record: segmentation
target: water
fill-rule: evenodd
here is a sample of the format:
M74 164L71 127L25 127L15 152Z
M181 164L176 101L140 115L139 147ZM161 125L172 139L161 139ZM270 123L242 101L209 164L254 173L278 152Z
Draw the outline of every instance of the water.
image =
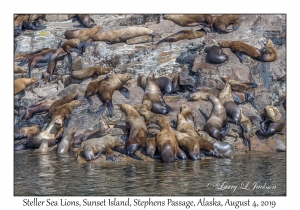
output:
M205 159L197 161L180 161L169 164L164 164L156 162L148 162L134 161L130 163L122 162L117 163L109 161L99 164L92 163L82 164L77 162L73 153L61 156L53 152L45 155L29 152L15 152L14 157L14 195L19 196L53 195L58 196L76 195L77 196L102 196L106 195L115 196L121 195L131 196L135 195L146 196L202 196L225 195L286 195L286 153L252 153L238 156L231 160L227 159ZM256 182L260 186L264 185L264 189L253 189Z

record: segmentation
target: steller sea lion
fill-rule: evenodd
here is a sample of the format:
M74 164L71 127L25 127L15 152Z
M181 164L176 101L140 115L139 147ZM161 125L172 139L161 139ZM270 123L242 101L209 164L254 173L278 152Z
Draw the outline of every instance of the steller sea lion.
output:
M163 39L158 42L157 41L157 46L162 43L165 42L176 42L182 40L189 39L187 40L198 38L200 38L206 35L207 34L203 28L195 31L193 30L183 30L169 36Z
M170 93L172 93L172 82L168 77L162 76L160 77L155 78L157 84L161 91L163 95ZM146 80L148 78L144 75L139 75L138 80L139 85L144 89L146 88Z
M125 113L126 117L126 125L127 131L128 132L123 135L123 140L126 139L125 145L124 149L120 148L121 147L117 148L120 153L128 155L131 157L138 160L144 160L134 154L138 149L144 146L147 139L147 127L143 119L139 114L131 105L125 104L121 104L120 106L120 110Z
M41 101L36 104L33 105L27 108L25 113L22 118L23 121L30 119L33 115L35 113L41 112L48 111L51 106L54 102L54 100L47 99L42 101Z
M71 77L77 79L82 79L80 80L93 76L95 78L100 75L102 75L107 74L113 70L113 67L108 67L96 66L92 66L94 67L89 67L81 69L82 70L72 71L71 76Z
M67 153L72 146L74 141L74 137L75 133L78 128L79 127L75 126L71 128L66 136L63 137L59 144L57 151L58 154L62 154Z
M81 52L80 47L81 49L84 44L85 43L81 44L80 44L81 42L79 38L72 38L74 39L70 39L66 41L60 46L58 47L60 47L66 52L67 52L70 68L72 65L72 59L71 52L76 52L78 56L82 55L84 51L83 49Z
M31 138L39 132L39 126L40 125L36 124L30 127L24 127L17 130L14 130L14 140L16 140L26 138Z
M89 14L77 14L73 16L72 22L78 21L81 24L78 26L73 26L76 27L83 27L81 26L88 28L92 28L97 24L95 24L93 19L91 18Z
M272 62L276 60L277 58L277 54L274 48L274 45L271 39L268 39L268 40L264 48L261 49L261 55L258 59L264 62Z
M47 140L44 140L40 145L40 147L36 150L34 151L42 154L47 154L49 151L49 144Z
M164 99L163 98L162 93L159 87L156 82L153 70L148 76L146 80L146 84L145 93L147 93L152 103L152 107L151 111L155 113L163 114L167 114L169 111L173 111L173 109L165 103Z
M98 79L91 81L88 85L85 92L84 97L85 99L86 97L90 105L93 105L93 100L92 102L91 96L95 95L97 92L101 82L105 80L108 80L109 77L107 75L103 76L102 76Z
M124 146L124 142L119 138L121 137L107 135L99 138L93 138L86 141L81 144L84 146L82 146L84 158L87 162L88 161L95 159L97 159L104 151L106 155L106 158L115 161L113 157L114 154L112 149L116 147Z
M144 35L154 35L153 30L148 28L142 27L130 27L110 32L99 32L93 35L92 38L93 41L106 41L106 43L111 44L117 43L120 42L124 42L129 39L133 39L132 38Z
M196 139L185 133L182 133L178 131L174 131L179 147L189 155L192 160L200 160L200 147L198 142Z
M162 118L156 117L149 123L154 123L156 124L160 127L160 131L157 135L155 139L156 139L156 145L161 158L162 162L167 163L173 162L178 159L177 156L181 159L187 159L186 155L179 147L178 143L176 139L175 134L168 122ZM153 158L158 158L157 156Z
M206 88L206 87L202 89L201 90L190 94L188 98L189 100L196 101L201 99L202 100L206 100L207 102L207 96L210 94L215 95L213 96L218 97L220 92L221 91L215 88Z
M193 114L189 108L186 104L182 104L184 105L181 105L180 110L180 114L184 117L186 121L190 123L193 127L197 127L196 126Z
M240 15L235 15L223 14L225 15L218 16L215 20L213 24L214 28L218 30L219 32L223 32L228 33L234 31L236 31L239 27L239 21ZM227 27L232 24L233 29L232 30L228 30Z
M238 41L219 41L218 43L221 47L226 48L230 48L232 52L236 54L236 55L240 60L241 62L245 61L244 54L249 56L255 59L260 59L258 58L262 55L261 54L260 50L252 46L242 42Z
M14 80L14 95L15 95L19 93L25 89L27 87L38 81L38 79L34 78L19 78Z
M199 25L207 26L211 27L211 26L213 23L213 18L211 15L207 14L186 14L182 15L164 15L163 17L164 19L169 20L181 26L186 27L191 27Z
M228 61L228 55L224 54L223 49L221 47L214 45L207 50L206 61L210 63L216 64L220 64L227 63Z
M64 34L65 38L69 39L78 38L80 39L80 42L85 42L89 40L92 36L102 29L102 27L100 26L95 26L95 27L87 29L80 29L70 30L66 30Z
M128 99L129 99L130 95L130 94L129 90L125 87L122 85L125 83L130 79L133 77L130 73L126 73L124 74L116 74L110 75L108 80L106 81L102 81L98 89L97 95L98 93L98 95L101 99L103 103L99 108L99 111L101 115L102 115L106 107L108 107L109 112L110 116L113 116L114 110L114 108L112 104L112 96L115 90L119 90L122 95Z

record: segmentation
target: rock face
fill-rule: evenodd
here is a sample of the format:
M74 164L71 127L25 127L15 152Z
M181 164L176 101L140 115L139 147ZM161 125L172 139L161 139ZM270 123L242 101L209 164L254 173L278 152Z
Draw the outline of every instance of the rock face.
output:
M144 37L127 42L108 45L106 42L96 41L86 49L81 57L72 51L72 71L96 65L109 66L113 67L115 73L123 73L128 72L133 75L133 79L129 80L125 85L130 91L130 99L126 99L118 90L113 93L114 116L110 118L107 111L100 117L98 110L102 103L96 95L91 97L94 103L90 105L82 95L78 99L83 101L82 105L74 108L68 127L64 131L64 136L76 124L79 129L88 128L97 124L102 117L111 123L121 127L125 125L125 117L116 104L126 103L132 105L142 103L144 92L142 88L138 87L136 79L139 74L148 75L151 71L155 71L155 76L168 76L171 80L176 74L181 73L180 80L181 85L191 85L197 87L208 87L222 89L225 85L220 77L225 75L242 82L256 82L258 86L255 90L255 103L258 109L257 111L248 103L240 106L245 116L249 117L253 116L260 117L265 106L274 104L286 91L286 46L285 42L286 26L286 15L241 15L239 30L226 34L212 33L206 27L207 35L201 38L170 43L165 42L156 46L158 41L181 30L197 30L203 26L189 27L182 27L168 20L164 20L160 15L145 14L141 15L102 15L92 14L91 16L98 25L104 28L100 31L110 31L132 26L151 28L155 33L153 40L148 37ZM43 115L34 115L31 119L17 125L28 106L32 105L47 98L55 100L75 91L84 91L91 79L77 80L70 78L71 73L67 65L69 60L65 57L62 61L58 61L54 75L54 81L50 82L44 78L47 73L47 67L33 68L32 76L39 79L37 83L25 89L25 96L15 96L14 108L18 110L18 115L15 115L15 127L31 126L42 121ZM21 33L15 40L17 44L15 54L32 52L42 48L57 48L59 41L65 41L64 31L76 29L72 27L79 24L68 19L67 15L53 15L46 15L48 22L42 23L48 27L42 30L32 31L28 30ZM268 38L272 38L277 54L277 60L273 62L262 62L246 56L243 64L229 48L223 48L224 53L228 55L229 59L227 63L222 65L212 64L205 62L206 53L204 49L213 45L217 45L218 41L225 40L241 41L260 49L264 46ZM171 96L164 96L165 102L175 110L169 114L176 129L177 115L182 104L188 105L195 117L195 122L199 128L203 127L210 114L212 107L211 103L207 101L187 101L190 90ZM286 134L266 137L256 135L255 132L260 129L259 121L253 121L252 150L269 152L286 150ZM237 153L249 152L243 144L242 129L238 126L231 123L229 132L224 141L233 145ZM282 107L277 107L285 119L285 111ZM19 78L25 75L17 74L14 78Z

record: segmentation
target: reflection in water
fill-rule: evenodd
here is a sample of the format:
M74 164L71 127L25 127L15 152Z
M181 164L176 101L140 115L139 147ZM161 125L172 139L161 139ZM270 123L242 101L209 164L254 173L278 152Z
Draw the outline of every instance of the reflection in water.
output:
M195 161L188 160L166 164L155 162L144 162L138 161L129 163L123 162L114 163L110 161L100 164L91 163L85 164L81 164L76 161L73 153L61 155L51 152L46 155L29 152L15 152L14 163L14 194L26 196L33 195L75 195L79 196L94 195L122 195L131 196L135 195L152 196L164 195L167 196L177 195L186 196L196 195L200 196L207 195L286 195L286 153L252 153L245 155L238 156L234 159L207 159ZM274 189L252 189L256 185L277 187ZM249 186L243 190L240 185ZM231 187L236 186L234 190Z

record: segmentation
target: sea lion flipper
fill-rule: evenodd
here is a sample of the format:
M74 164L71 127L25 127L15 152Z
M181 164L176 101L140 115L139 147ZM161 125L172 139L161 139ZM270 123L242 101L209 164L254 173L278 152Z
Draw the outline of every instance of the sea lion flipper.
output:
M236 93L232 91L232 95L234 102L235 102L239 104L242 102L240 98Z
M140 160L144 160L135 154L130 152L129 154L128 152L128 156L132 157L133 159Z
M176 153L177 157L178 157L183 160L186 160L187 158L186 154L179 148L178 147L177 154Z
M92 28L97 25L94 23L90 25L89 24L88 28Z
M108 104L107 102L103 102L103 103L99 108L99 110L98 110L101 115L102 115L104 111Z
M119 90L122 95L128 99L130 98L130 92L127 88L122 85L123 86L120 86L118 90Z
M18 64L18 66L22 66L26 64L28 62L29 58L26 58L22 60L21 63Z
M114 115L114 108L111 100L110 102L109 100L108 105L108 110L111 117Z
M244 54L240 52L235 52L236 55L239 59L241 63L245 61Z
M78 19L76 15L75 15L72 20L72 22L76 22Z
M228 133L230 126L230 125L227 121L225 125L222 129L221 132L221 134L223 137L226 136L227 132Z
M93 100L89 97L87 97L87 101L88 101L90 105L93 105Z

